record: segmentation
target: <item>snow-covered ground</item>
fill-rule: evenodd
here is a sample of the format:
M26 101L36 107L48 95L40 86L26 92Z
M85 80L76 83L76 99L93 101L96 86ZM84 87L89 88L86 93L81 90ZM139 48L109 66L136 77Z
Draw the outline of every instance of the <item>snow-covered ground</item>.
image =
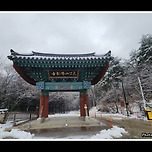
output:
M112 112L111 114L107 113L103 113L104 112L100 113L102 112L98 111L99 110L95 107L92 107L89 111L90 115L94 115L99 116L100 115L101 117L101 113L103 116L105 115L109 116L107 115L111 116L109 115L114 116L119 116L117 117L113 117L113 119L121 119L122 117L126 117L127 119L127 112L125 111L123 115L119 113L113 114ZM138 119L147 120L147 119L146 115L145 117L141 115L140 111L139 111L136 109L135 109L133 114L130 114L129 117L130 118Z
M122 137L122 134L129 133L122 128L115 126L113 126L113 128L106 130L107 129L100 131L101 132L91 137L91 139L109 139L118 138Z
M63 138L49 137L42 137L44 136L39 137L35 136L35 135L28 132L22 131L18 129L11 129L13 130L9 132L4 130L6 129L4 128L8 128L12 126L12 123L9 121L7 121L6 124L0 124L0 137L1 141L3 139L43 139L41 140L46 139L78 139L109 139L118 138L122 136L122 134L127 133L124 129L116 126L113 126L113 128L106 130L107 129L102 130L98 133L94 135L79 135L73 136L75 135L69 136L67 136ZM79 116L79 112L75 111L64 114L61 114L49 115L49 117L61 117Z
M12 126L11 122L9 121L7 121L6 124L0 124L0 139L32 139L34 136L35 135L28 132L22 131L18 129L13 129L9 132L4 130L6 129L4 128L8 128Z

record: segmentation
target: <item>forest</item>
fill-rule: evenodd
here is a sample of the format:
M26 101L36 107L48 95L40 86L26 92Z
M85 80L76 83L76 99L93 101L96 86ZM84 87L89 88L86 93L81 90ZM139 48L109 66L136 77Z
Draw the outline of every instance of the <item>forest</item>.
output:
M105 112L120 113L120 104L124 102L124 105L127 106L129 113L133 112L132 111L132 107L134 104L138 105L141 111L143 110L142 99L141 93L139 85L138 77L140 78L144 96L148 103L152 98L152 34L141 35L143 36L139 40L140 47L136 49L130 51L129 59L124 59L114 56L114 59L111 61L110 66L103 79L102 79L95 85L89 90L89 104L90 108L94 106L98 106L98 109ZM0 84L0 108L6 108L10 111L35 111L39 106L40 94L39 90L36 90L35 86L30 85L21 78L14 69L11 64L9 65L3 65L3 63L0 63L1 67L0 78L1 79ZM68 111L75 110L79 110L79 92L74 93L62 92L54 92L49 94L49 113L64 113Z
M92 87L91 94L93 95L90 95L92 102L95 106L101 107L101 110L104 111L108 112L119 113L120 111L120 102L124 101L124 106L126 109L126 105L130 114L131 113L133 112L132 109L134 105L138 107L139 107L140 111L143 112L143 103L139 84L138 77L139 77L143 91L144 97L147 102L150 102L152 99L152 35L148 34L146 35L142 35L141 39L139 42L140 46L138 49L130 51L129 59L127 60L122 59L118 57L114 57L114 59L111 63L109 68L106 74L102 80L96 85Z

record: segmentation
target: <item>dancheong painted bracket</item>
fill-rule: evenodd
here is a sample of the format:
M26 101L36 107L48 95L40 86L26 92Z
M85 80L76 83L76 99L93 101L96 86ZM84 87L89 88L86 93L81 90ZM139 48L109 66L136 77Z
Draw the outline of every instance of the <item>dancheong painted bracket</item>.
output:
M56 83L48 82L37 82L36 84L36 88L41 90L56 91L78 91L86 89L90 89L91 87L91 82L83 81L85 82L64 82L66 83L60 82L54 82Z

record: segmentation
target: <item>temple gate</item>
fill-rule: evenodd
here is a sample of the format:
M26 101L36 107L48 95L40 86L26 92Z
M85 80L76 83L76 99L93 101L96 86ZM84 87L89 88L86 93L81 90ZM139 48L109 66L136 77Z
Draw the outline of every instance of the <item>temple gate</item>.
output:
M95 53L81 54L54 54L34 52L30 54L20 54L10 49L11 55L7 57L13 61L13 66L22 78L31 85L35 85L41 92L40 98L39 115L40 118L48 118L49 96L49 92L67 91L74 92L80 92L80 113L81 117L89 116L89 112L88 95L87 90L91 88L91 85L95 85L104 75L109 67L109 63L112 58L111 55L111 51L110 51L104 55L96 55Z

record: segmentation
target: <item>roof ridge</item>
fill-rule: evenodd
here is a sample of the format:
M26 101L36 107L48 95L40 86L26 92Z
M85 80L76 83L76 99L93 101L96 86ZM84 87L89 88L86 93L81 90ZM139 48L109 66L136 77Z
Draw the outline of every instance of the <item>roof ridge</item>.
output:
M100 55L99 54L97 55L96 56L95 52L91 53L81 54L59 54L47 53L43 53L32 51L32 53L28 54L22 54L18 53L11 49L11 51L10 49L11 55L15 56L19 55L17 56L38 56L53 57L93 57L91 56L96 57L105 57L103 56L108 57L112 56L111 55L111 51L108 51L108 53Z
M59 54L47 53L43 53L32 51L33 55L42 56L54 56L67 57L77 57L81 56L79 57L83 56L81 57L86 56L95 56L95 52L91 53L81 54Z

